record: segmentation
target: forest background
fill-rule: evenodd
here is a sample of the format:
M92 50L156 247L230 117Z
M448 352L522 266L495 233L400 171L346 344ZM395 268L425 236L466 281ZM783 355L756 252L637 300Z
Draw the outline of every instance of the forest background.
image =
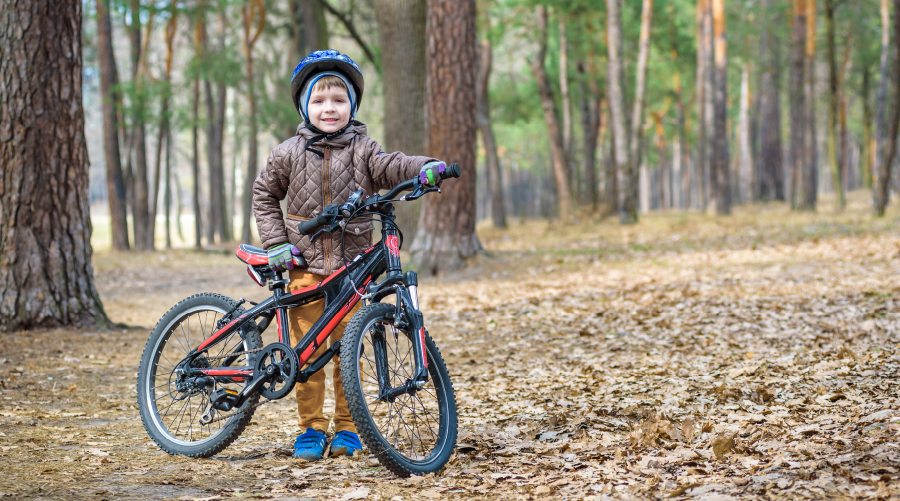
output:
M710 211L728 215L733 204L785 199L796 210L842 210L847 190L871 188L875 214L883 214L890 164L896 163L896 50L891 42L891 5L883 1L760 0L728 3L721 0L566 1L484 0L478 2L478 60L466 62L478 67L478 165L476 204L477 218L504 228L510 218L600 218L617 214L622 223L634 222L640 213L658 209ZM256 225L244 224L250 211L246 189L273 146L293 135L299 119L289 97L289 77L299 59L314 49L337 48L361 64L368 85L359 117L389 152L425 153L425 0L336 0L151 2L111 1L107 12L96 2L84 2L84 93L96 245L142 249L165 246L198 246L249 239ZM418 214L412 206L401 217L414 236ZM833 207L820 207L820 194L837 192ZM103 120L116 124L103 140ZM108 202L112 189L120 193L120 204ZM112 139L118 143L118 152L102 150Z

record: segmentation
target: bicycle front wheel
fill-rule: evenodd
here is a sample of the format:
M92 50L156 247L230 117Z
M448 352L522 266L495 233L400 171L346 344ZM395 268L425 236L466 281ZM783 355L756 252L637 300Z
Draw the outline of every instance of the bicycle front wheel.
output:
M432 339L426 333L425 346L428 360L429 382L413 394L405 393L390 399L384 397L386 390L401 387L414 377L415 360L411 333L396 327L394 321L395 305L377 303L366 306L354 315L345 332L341 348L341 372L345 394L350 412L365 444L384 466L399 476L422 475L439 471L447 462L455 449L458 420L454 391L444 362Z

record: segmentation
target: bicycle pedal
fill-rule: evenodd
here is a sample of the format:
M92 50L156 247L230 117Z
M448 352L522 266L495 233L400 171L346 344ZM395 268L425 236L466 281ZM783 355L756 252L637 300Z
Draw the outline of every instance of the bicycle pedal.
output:
M210 394L210 399L212 403L212 407L221 411L230 411L236 403L239 395L236 390L225 388L221 388Z

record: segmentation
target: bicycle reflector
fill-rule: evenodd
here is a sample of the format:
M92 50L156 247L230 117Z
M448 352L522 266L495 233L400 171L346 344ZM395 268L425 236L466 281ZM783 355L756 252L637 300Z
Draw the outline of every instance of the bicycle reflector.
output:
M265 286L262 278L252 265L248 265L247 270L248 275L260 286Z

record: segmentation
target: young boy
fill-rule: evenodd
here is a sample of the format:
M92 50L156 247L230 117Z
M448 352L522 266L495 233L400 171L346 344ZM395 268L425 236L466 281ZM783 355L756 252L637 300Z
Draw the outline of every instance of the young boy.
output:
M446 165L432 158L382 152L380 144L366 136L367 126L353 119L358 110L364 89L363 75L352 59L334 50L314 51L298 64L291 79L291 90L294 105L303 119L295 136L275 147L254 184L253 210L263 247L268 250L269 264L273 270L289 270L289 290L297 290L320 282L343 265L340 231L321 236L314 243L297 231L297 224L316 216L328 204L344 202L354 190L360 189L370 195L416 176L426 183L435 180ZM297 385L296 393L301 429L305 430L295 441L294 457L315 461L323 457L329 420L323 415L325 372L320 370L306 383ZM336 407L334 417L335 434L331 444L331 453L351 455L362 447L345 400L340 374L339 361L336 357L333 372ZM291 344L296 344L324 311L324 300L289 310ZM373 227L371 220L348 223L344 241L346 259L351 260L370 246ZM330 336L329 344L341 339L347 324L360 305L356 306L340 323ZM305 269L294 269L292 256L303 255L309 266ZM279 202L287 197L287 225ZM310 360L317 358L328 349L324 342Z

